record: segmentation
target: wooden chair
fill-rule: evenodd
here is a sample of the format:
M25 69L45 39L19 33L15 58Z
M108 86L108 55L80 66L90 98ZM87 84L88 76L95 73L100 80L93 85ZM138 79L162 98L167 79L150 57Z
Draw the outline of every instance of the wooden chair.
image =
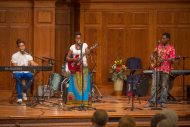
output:
M11 96L9 98L9 103L12 104L15 102L16 102L17 98L17 93L16 86L16 82L12 74L11 83L11 88L12 88L11 92Z

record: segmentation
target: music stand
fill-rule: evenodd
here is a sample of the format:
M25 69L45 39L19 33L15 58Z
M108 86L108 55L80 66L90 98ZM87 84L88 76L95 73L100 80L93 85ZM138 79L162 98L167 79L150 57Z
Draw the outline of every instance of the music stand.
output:
M89 109L90 110L95 110L97 109L90 106L85 106L84 103L84 99L83 95L84 97L84 92L83 87L84 89L84 84L83 77L84 79L83 74L83 67L84 69L83 61L83 55L82 51L83 47L83 44L81 44L80 47L80 52L81 62L80 60L81 64L81 74L82 88L82 102L80 106L74 106L69 108L69 110L76 109L78 109L80 111L84 110L85 111Z
M134 93L134 88L133 90L134 86L133 80L134 76L133 78L134 74L137 74L142 73L142 69L128 69L129 73L129 74L132 78L130 79L132 79L131 88L132 86L131 91L132 95L131 93L132 98L131 96L132 103L131 101L131 107L125 107L124 110L131 109L131 111L134 111L134 109L142 110L142 108L134 107L134 95L133 97Z

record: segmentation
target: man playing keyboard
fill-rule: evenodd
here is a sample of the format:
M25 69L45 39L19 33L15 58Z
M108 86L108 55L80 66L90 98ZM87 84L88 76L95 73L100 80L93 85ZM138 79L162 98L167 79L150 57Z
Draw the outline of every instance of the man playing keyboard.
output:
M37 63L33 61L33 57L25 51L26 47L25 49L25 42L20 40L19 38L16 42L17 48L18 46L18 51L12 55L12 57L11 62L13 66L35 66L39 65ZM13 75L16 80L16 86L18 97L17 103L18 102L20 105L22 102L22 100L27 100L26 92L27 92L26 86L24 88L22 85L22 80L25 80L26 81L26 85L29 84L29 82L32 82L33 78L33 74L31 72L27 71L15 71L14 70Z

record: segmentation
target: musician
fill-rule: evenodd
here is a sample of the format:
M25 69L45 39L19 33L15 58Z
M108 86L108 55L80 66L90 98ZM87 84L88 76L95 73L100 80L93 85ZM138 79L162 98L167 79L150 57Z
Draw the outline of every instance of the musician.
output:
M13 66L35 66L39 65L37 63L33 61L33 57L25 51L26 47L25 49L25 42L19 39L16 42L16 44L18 48L18 52L14 53L12 56L11 62ZM31 82L33 78L33 74L31 72L27 71L16 71L12 73L14 74L13 75L16 80L16 86L18 97L17 103L18 101L18 103L22 103L22 99L25 100L27 100L26 92L27 92L26 90L27 86L23 87L22 84L22 80L25 80L26 81L26 85L30 82Z
M171 70L171 66L174 60L175 56L175 51L174 47L170 44L170 34L168 33L163 33L162 36L161 43L158 43L152 55L151 56L151 61L153 61L153 59L157 59L157 63L154 64L153 67L158 73L157 74L157 85L160 86L161 90L160 97L158 101L158 104L160 104L160 106L165 108L166 106L166 102L168 94L169 80ZM156 78L154 74L153 76L153 79L151 91L151 97L148 102L145 106L145 107L149 107L154 106L156 91L156 86L155 82Z
M82 61L78 61L81 57L81 51L82 49L82 54L87 53L85 54L89 54L89 51L87 43L83 43L81 40L81 34L80 32L76 32L74 36L75 36L75 44L74 44L70 46L70 50L68 51L67 58L68 64L73 62L79 64L75 64L75 69L73 70L70 69L71 74L70 75L70 79L68 91L68 104L75 103L80 103L82 100L83 99L84 104L87 104L88 102L89 97L90 93L90 77L89 73L87 60L86 55L83 56L81 60ZM82 99L82 95L83 93L83 97ZM82 77L83 78L83 82L82 79ZM83 86L83 91L82 89ZM83 71L82 69L83 67ZM82 76L83 73L83 77ZM77 57L78 56L80 57Z

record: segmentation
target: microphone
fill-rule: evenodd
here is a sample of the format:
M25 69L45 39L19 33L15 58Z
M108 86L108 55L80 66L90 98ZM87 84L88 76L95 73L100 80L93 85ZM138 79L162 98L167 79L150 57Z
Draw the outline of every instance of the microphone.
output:
M30 55L28 52L24 51L24 54Z
M161 44L159 43L162 41L158 40L156 42L157 44Z
M29 52L26 48L23 52L28 55L33 55L30 53Z
M79 43L77 44L81 46L82 42L80 40L76 43Z
M184 59L189 58L190 58L189 56L180 56L180 58Z

